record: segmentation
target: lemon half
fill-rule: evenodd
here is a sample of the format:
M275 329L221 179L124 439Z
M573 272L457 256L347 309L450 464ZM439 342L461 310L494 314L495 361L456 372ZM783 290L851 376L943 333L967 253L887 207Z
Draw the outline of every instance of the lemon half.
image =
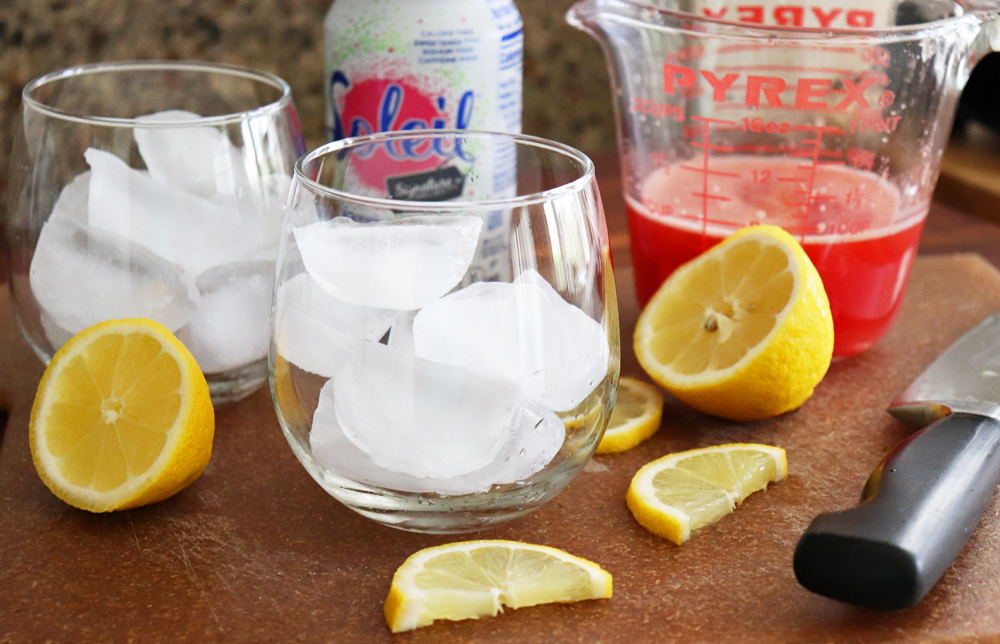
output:
M210 459L214 430L214 414L207 383L192 354L163 326L146 318L105 321L78 333L54 355L40 382L30 416L30 443L33 460L40 477L55 495L76 508L97 512L128 509L162 500L183 489L202 473Z
M833 348L834 332L829 303L819 274L796 240L778 226L756 226L743 229L680 268L665 281L640 315L634 335L634 348L641 366L659 385L698 411L737 421L759 420L793 410L805 403L830 366Z

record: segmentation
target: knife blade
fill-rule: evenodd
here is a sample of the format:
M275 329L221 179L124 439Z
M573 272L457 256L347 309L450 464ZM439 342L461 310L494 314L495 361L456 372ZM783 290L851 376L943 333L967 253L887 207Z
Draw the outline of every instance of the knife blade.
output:
M798 542L792 564L799 583L812 592L854 605L885 609L902 609L918 604L951 565L980 520L1000 480L1000 310L966 333L947 349L891 403L888 412L905 423L921 429L895 447L872 473L862 491L860 504L853 508L819 515L809 525Z

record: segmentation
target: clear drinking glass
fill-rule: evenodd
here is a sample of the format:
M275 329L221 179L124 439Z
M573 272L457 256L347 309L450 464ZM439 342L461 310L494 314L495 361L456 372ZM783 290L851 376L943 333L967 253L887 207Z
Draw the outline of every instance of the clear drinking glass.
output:
M346 139L321 147L298 161L279 248L270 357L271 388L280 424L296 456L319 484L343 504L374 520L406 530L447 533L480 529L534 510L557 494L587 462L605 430L615 398L619 368L618 317L606 224L590 159L572 148L533 137L485 132L411 131Z
M229 66L182 62L132 62L81 66L38 78L25 87L22 98L22 126L14 141L5 239L8 279L18 323L33 349L45 363L74 334L105 319L144 317L162 323L189 348L206 374L215 403L242 398L265 382L271 293L282 213L295 161L305 151L288 84L274 76Z

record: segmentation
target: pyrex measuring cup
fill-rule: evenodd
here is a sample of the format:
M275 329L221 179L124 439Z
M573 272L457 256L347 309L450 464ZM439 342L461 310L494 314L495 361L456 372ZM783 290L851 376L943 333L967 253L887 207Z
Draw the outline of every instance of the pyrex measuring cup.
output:
M654 4L623 0L581 0L567 13L567 21L601 41L611 73L637 291L643 305L673 270L743 225L779 224L798 238L821 274L831 303L835 327L835 356L858 354L883 336L897 315L926 217L960 91L976 61L990 49L996 10L933 0L812 2L793 5L764 0L660 0Z

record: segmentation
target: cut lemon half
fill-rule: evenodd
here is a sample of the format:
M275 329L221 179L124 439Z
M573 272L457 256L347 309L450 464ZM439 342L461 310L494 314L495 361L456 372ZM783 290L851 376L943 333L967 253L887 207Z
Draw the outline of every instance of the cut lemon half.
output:
M659 429L662 417L663 397L657 388L647 383L623 376L619 381L617 399L606 431L596 450L597 454L620 452L633 448L653 435Z
M808 399L829 368L833 349L834 331L829 304L819 274L796 240L778 226L756 226L743 229L675 271L663 284L640 315L633 339L638 361L652 379L681 400L699 411L733 420L744 421L767 418L798 408Z
M647 464L636 473L626 495L627 505L638 522L649 531L680 545L690 537L692 531L713 523L732 512L736 505L752 493L766 488L769 482L783 480L787 475L787 461L784 449L761 444L729 444L670 454Z
M612 593L612 576L596 564L551 547L504 540L482 540L447 544L418 551L407 559L396 572L383 610L389 627L395 633L426 626L439 619L460 620L496 615L506 607L517 608L555 602L569 602L610 597Z
M105 321L78 333L54 355L39 384L30 418L30 444L34 464L43 481L56 496L75 507L94 512L128 509L162 500L188 486L204 470L210 458L214 431L214 414L207 383L192 354L163 326L146 318Z

